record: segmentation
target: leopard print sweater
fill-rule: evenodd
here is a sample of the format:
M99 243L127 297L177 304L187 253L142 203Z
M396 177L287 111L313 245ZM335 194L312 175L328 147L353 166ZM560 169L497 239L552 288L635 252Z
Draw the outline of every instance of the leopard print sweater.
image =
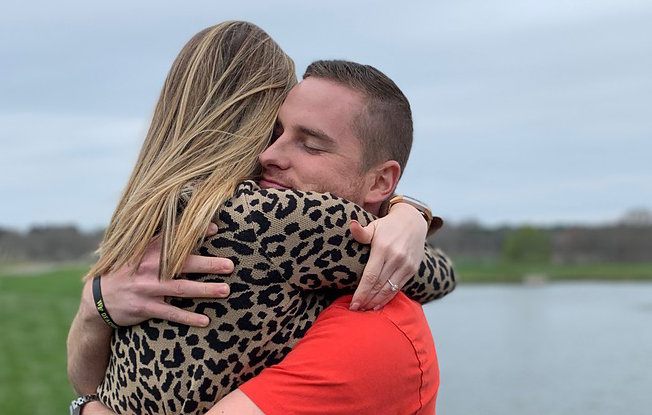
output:
M355 290L369 255L369 246L354 242L348 229L349 220L355 219L365 225L375 218L359 206L329 194L270 189L262 191L254 182L246 181L239 186L234 197L224 205L215 218L219 233L205 241L198 251L203 255L229 257L236 267L231 275L190 275L186 277L208 282L228 282L232 293L227 299L170 299L171 304L209 316L212 323L205 329L153 319L135 326L117 329L112 339L110 360L103 383L97 388L102 401L119 414L201 414L211 408L217 401L265 368L281 361L312 324L319 313L337 297ZM441 297L454 290L455 280L451 262L440 252L426 245L426 256L417 274L402 290L410 297L422 303Z

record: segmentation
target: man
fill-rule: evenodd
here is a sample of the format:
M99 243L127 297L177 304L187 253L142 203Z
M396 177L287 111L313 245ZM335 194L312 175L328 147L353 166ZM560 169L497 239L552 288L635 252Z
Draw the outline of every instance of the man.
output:
M302 82L294 88L281 108L274 143L259 157L264 170L261 186L330 192L353 201L372 213L378 214L382 205L392 194L407 160L411 143L412 126L409 105L400 90L383 74L371 67L339 61L313 63L308 69ZM376 287L368 287L358 291L346 308L378 308L386 303L396 286L402 286L415 270L397 269L394 263L370 260L365 273L369 279L385 274ZM81 309L69 336L69 355L83 363L87 371L73 363L70 372L71 380L79 391L89 391L88 385L97 384L97 377L84 377L85 373L98 373L107 360L95 359L85 360L90 345L103 343L90 338L88 330L82 330L80 321L91 321L79 316L85 313ZM259 406L270 412L269 399L275 397L255 395L260 388L254 381L248 393L253 399L237 391L221 402L215 409L233 413L257 413ZM125 315L120 324L133 324L143 317L165 317L169 319L202 324L201 317L172 309L160 302L158 307ZM196 294L200 285L174 282L159 284L158 291L146 293L147 303L152 304L151 298L162 294L180 296L191 291ZM434 398L438 381L437 373L428 373L426 378L420 377L421 385L427 386L424 397L417 393L422 406L434 409ZM442 295L454 288L454 278L450 266L442 255L438 283L442 285ZM430 336L424 319L407 322L415 327L401 331L401 336L422 340ZM369 231L353 227L360 239L370 239ZM222 286L209 286L202 294L207 297ZM107 301L113 312L120 309L119 300ZM189 266L186 271L220 272L216 269L200 269ZM349 318L352 326L347 329L356 330L355 324L366 324L355 318ZM418 211L407 205L396 205L401 209L408 209L419 215ZM435 351L422 352L431 362ZM274 375L260 376L268 385ZM228 264L223 264L222 272L229 272ZM89 298L89 288L85 288L84 299ZM390 309L384 319L393 318ZM318 401L305 404L321 406ZM156 266L147 268L152 275ZM377 318L370 314L371 323ZM388 337L398 334L390 331ZM151 252L158 250L154 244ZM388 247L392 241L384 241ZM104 333L110 335L103 326Z

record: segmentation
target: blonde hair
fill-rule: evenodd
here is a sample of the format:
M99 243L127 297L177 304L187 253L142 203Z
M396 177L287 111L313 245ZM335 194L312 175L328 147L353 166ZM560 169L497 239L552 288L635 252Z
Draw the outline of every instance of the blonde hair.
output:
M201 242L206 229L219 208L234 192L239 182L252 177L260 170L257 157L268 145L279 108L289 91L297 83L294 63L263 30L248 22L230 21L205 29L194 36L183 48L173 64L164 85L155 109L152 121L135 167L113 215L98 252L101 257L84 278L104 273L141 260L151 239L155 236L161 238L160 278L170 278L179 273L186 258Z

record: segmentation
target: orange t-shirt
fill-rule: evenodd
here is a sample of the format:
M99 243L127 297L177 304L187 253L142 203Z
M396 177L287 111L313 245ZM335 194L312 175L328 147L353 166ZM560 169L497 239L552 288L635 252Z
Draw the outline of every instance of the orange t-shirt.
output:
M322 312L305 336L279 364L265 369L256 377L239 387L266 415L319 414L367 414L372 415L409 414L430 415L435 413L435 401L439 384L439 371L433 338L420 305L400 293L380 311L353 312L348 309L352 295L342 296Z

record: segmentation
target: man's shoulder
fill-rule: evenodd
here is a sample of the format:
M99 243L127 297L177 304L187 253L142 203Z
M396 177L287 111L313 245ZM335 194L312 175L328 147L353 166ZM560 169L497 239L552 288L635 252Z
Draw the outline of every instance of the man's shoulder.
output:
M339 298L319 316L325 320L332 320L328 323L347 326L352 329L341 331L351 333L355 336L364 338L370 333L377 333L381 331L388 336L395 336L399 338L404 338L410 342L425 336L431 336L427 321L423 312L421 305L409 299L403 294L399 292L383 309L376 311L349 311L351 295L347 295Z

